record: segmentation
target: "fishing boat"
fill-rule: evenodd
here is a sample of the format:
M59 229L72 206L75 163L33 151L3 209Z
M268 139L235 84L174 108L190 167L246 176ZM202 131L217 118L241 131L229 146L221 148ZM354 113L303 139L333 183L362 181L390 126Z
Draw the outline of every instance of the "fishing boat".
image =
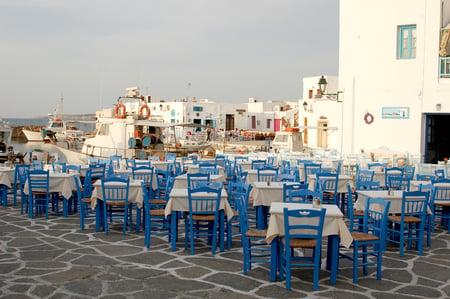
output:
M85 163L91 158L106 159L114 155L119 155L123 158L131 158L146 159L150 156L159 156L163 158L166 152L174 152L180 155L207 149L213 150L209 142L200 142L184 144L176 137L177 127L183 129L187 126L196 126L196 124L177 124L165 122L163 118L157 117L152 117L151 112L148 106L149 97L140 96L138 87L126 88L127 94L119 98L115 107L101 110L96 112L96 132L95 136L86 138L82 144L81 150L58 146L60 150L63 153L67 161L73 163Z
M13 146L11 145L12 133L13 130L8 123L4 121L0 118L0 162L4 162L8 161L9 155L14 154L13 150Z

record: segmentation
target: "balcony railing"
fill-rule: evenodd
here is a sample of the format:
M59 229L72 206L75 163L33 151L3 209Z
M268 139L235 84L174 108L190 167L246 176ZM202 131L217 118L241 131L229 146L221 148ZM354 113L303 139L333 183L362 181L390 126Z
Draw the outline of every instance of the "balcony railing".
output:
M439 77L442 78L450 78L450 57L440 57L440 64Z

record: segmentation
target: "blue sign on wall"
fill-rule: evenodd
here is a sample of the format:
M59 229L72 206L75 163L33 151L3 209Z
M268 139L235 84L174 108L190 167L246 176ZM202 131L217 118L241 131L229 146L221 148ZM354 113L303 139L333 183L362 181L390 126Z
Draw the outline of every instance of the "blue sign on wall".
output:
M387 119L409 119L409 107L382 107L382 118Z

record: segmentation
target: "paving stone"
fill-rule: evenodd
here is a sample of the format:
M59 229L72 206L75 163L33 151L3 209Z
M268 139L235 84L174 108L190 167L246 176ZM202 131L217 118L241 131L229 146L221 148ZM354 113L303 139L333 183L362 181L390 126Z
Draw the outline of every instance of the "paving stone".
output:
M442 293L437 290L432 288L414 285L410 285L410 286L403 287L396 290L400 293L405 293L403 294L418 296L424 298L442 298Z
M429 263L425 263L418 261L417 260L414 264L412 271L418 275L422 277L444 282L448 282L449 280L450 275L444 277L441 273L447 269L449 272L448 267L442 267L439 265L435 265L431 268Z
M68 281L79 280L92 277L96 275L99 271L96 269L91 267L85 268L87 267L80 268L82 267L73 267L69 270L63 271L61 271L57 273L45 275L42 275L41 278L46 281L53 284L60 284Z
M25 293L30 289L31 285L23 284L14 284L16 285L12 285L7 289L10 291L16 293Z
M65 250L60 250L62 249L55 250L53 247L45 245L39 246L40 248L36 250L28 251L22 251L21 254L21 258L24 260L53 260L57 257L65 252Z
M35 286L35 287L31 293L33 295L39 298L46 298L50 296L56 289L54 286L46 285L39 285L41 284Z
M100 282L96 280L92 279L82 279L84 280L72 281L68 282L63 285L63 288L68 290L73 293L85 296L93 297L97 297L101 295L102 293L102 288Z
M224 299L245 299L258 298L258 297L243 293L235 293L223 288L219 288L221 289L217 289L206 291L191 292L189 295L191 295L195 298L205 298ZM185 297L188 298L190 297Z
M20 263L4 263L4 262L0 264L0 274L6 274L18 270L16 269L20 269L22 266L22 264Z
M148 251L135 255L118 257L117 259L122 260L126 262L130 262L142 264L153 265L157 265L171 260L174 257L171 255L159 252Z
M141 290L143 287L143 282L138 280L122 280L119 282L107 282L107 288L106 292L109 294L113 294L122 293L120 294L133 293L137 291L137 290Z
M170 276L161 276L153 278L148 279L144 282L146 286L145 289L152 290L170 290L177 293L182 293L186 291L203 289L214 288L214 285L206 283L201 281L189 280L185 280L179 279L169 275Z
M176 270L176 273L183 278L191 279L192 278L198 278L203 276L208 273L212 273L210 269L206 269L202 267L197 267L193 266L195 267L188 267Z
M190 263L200 266L203 266L209 268L213 268L217 270L218 271L239 271L243 268L241 262L236 262L222 259L218 259L213 257L207 258L201 258L193 257L191 258L186 258L185 260Z
M44 243L37 238L25 237L20 237L18 238L12 239L11 241L7 242L7 246L12 247L16 247L21 248L23 247L36 246Z
M161 266L161 268L166 269L174 269L186 267L190 265L190 264L184 262L179 260L174 260L176 261L171 261Z
M2 296L2 299L24 299L33 298L25 294L7 294Z
M54 261L33 261L27 262L27 267L31 268L44 269L62 269L66 267L67 267L67 263L62 262L53 260Z
M412 277L411 273L405 270L404 270L385 269L382 274L382 278L388 280L389 282L389 280L401 283L408 283L412 281Z
M260 288L260 289L255 292L256 295L262 296L266 298L303 298L308 297L308 293L304 292L301 292L297 290L293 290L289 291L285 289L285 285L278 285L272 284Z
M113 267L109 269L109 273L115 273L119 275L123 278L135 279L140 280L144 280L153 277L164 275L166 274L166 272L161 270L155 269L150 269L140 268L136 269L132 268L114 267Z
M140 252L144 249L135 247L123 245L109 246L111 245L106 245L104 246L98 246L97 249L102 252L109 256L123 256L135 254Z

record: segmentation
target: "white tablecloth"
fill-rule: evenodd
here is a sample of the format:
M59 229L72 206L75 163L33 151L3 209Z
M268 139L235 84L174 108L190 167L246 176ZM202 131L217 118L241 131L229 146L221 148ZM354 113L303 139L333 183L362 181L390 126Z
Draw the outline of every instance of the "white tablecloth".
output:
M188 190L183 188L184 189L178 189L174 188L170 194L170 198L166 206L165 211L165 216L171 215L173 211L178 211L187 212L189 211ZM224 210L225 214L229 221L233 216L233 210L230 205L227 199L227 192L223 189L222 189L220 206L219 209Z
M0 167L0 185L5 185L9 188L11 188L13 184L14 180L14 174L15 170L14 168L6 167Z
M128 197L128 202L131 203L136 203L139 208L142 208L143 204L143 196L141 184L143 182L140 180L130 180L129 186ZM102 190L101 181L99 180L94 183L94 189L92 193L91 202L91 209L95 209L97 202L98 199L102 200L103 196L103 192Z
M253 206L259 206L261 205L266 206L270 206L272 202L283 202L283 182L272 182L268 186L266 182L255 182L252 189L250 194L250 198L253 199Z
M68 199L72 196L72 192L76 189L74 178L79 180L79 176L76 174L59 173L55 173L49 172L49 189L50 193L56 192L60 193L64 198ZM28 180L24 186L24 193L28 195L29 191Z
M348 248L352 244L353 239L344 221L342 211L335 205L324 205L320 206L326 209L326 215L323 230L323 236L335 235L339 235L341 239L341 243ZM270 218L266 238L266 242L270 244L275 237L284 235L284 219L283 210L286 206L289 209L311 209L313 204L295 203L287 203L275 202L271 204L270 211Z
M184 175L177 176L175 179L173 188L180 189L188 188L187 187L187 174L182 174ZM210 181L213 182L223 182L225 181L225 177L222 175L210 175Z

